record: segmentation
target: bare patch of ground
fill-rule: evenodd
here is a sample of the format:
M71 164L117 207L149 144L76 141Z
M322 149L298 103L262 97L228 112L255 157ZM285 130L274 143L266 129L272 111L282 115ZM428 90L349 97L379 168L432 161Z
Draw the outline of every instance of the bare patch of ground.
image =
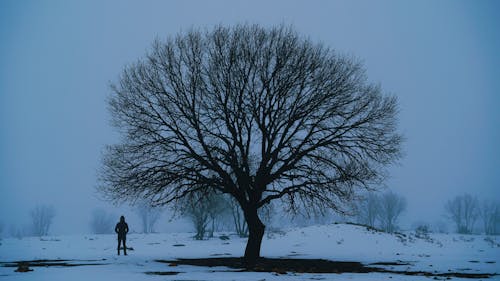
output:
M107 259L95 260L67 260L57 259L53 260L43 259L38 260L14 261L4 262L0 262L0 266L7 267L18 267L16 268L24 267L22 268L29 267L47 267L54 266L63 267L86 266L101 265L105 265L108 263L102 263Z
M482 279L493 277L499 275L496 273L483 273L449 272L441 273L437 272L400 270L383 268L379 266L406 266L411 264L403 261L387 262L378 262L366 265L359 262L345 261L333 261L321 259L298 259L276 258L261 258L253 267L248 267L242 258L228 257L218 257L216 258L184 259L170 260L155 260L158 262L167 264L170 266L187 265L209 267L228 267L237 271L271 272L276 274L299 273L370 273L372 272L405 275L433 277L435 279L452 277ZM30 267L65 267L84 266L107 265L106 259L96 260L64 260L60 259L50 260L36 260L0 262L0 266L7 267L17 267L19 272L26 272L31 271ZM176 275L182 272L172 271L157 271L153 272L144 272L149 275Z
M182 272L168 271L155 271L153 272L145 272L145 274L150 275L158 275L163 276L168 275L166 276L176 275Z
M396 266L403 265L408 265L408 263L400 261L394 262L379 262L368 265L365 265L359 262L333 261L321 259L307 259L261 258L253 267L248 267L242 258L226 257L218 258L187 259L167 260L156 260L157 262L164 263L171 265L186 265L210 267L217 267L215 266L227 267L241 271L270 272L281 274L285 274L289 272L298 273L367 273L373 272L406 275L434 277L486 278L489 278L498 275L495 273L478 273L448 272L444 273L421 271L411 271L387 269L376 266L379 265L392 265Z

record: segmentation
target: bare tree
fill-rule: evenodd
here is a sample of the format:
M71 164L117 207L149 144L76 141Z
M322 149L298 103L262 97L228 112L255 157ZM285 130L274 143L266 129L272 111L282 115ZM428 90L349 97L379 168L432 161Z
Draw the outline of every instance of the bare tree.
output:
M201 241L204 237L209 223L209 215L207 209L207 205L210 203L205 200L203 200L199 193L191 193L190 195L185 197L185 202L183 213L187 215L191 220L195 229L196 233L194 238Z
M211 228L209 229L209 233L208 237L213 237L215 231L219 230L219 225L222 223L225 212L229 208L228 203L225 199L223 195L215 193L211 195L212 197L208 208L209 218L211 222Z
M221 195L211 191L207 193L201 192L194 192L183 198L184 203L181 208L182 212L190 218L195 228L196 232L195 239L200 240L204 239L206 235L209 230L208 226L212 221L212 228L211 232L213 232L215 216L221 213L220 205Z
M357 213L359 222L374 228L376 227L377 220L381 217L381 211L380 200L379 196L373 192L368 192L362 199L359 203L357 207Z
M144 201L139 202L136 207L136 211L140 218L142 223L142 227L143 233L150 233L154 232L154 227L158 221L160 217L162 212L160 208L151 206L151 205L148 201L142 200Z
M485 200L480 208L480 215L483 222L484 230L485 234L490 235L496 235L500 233L500 206L497 202Z
M394 232L397 228L397 223L398 219L402 213L406 208L406 202L405 198L391 191L388 191L380 196L379 201L379 217L381 226L385 231L390 233Z
M449 218L453 221L456 227L456 232L463 234L468 234L472 233L473 227L478 217L479 213L479 207L477 198L472 196L469 194L465 194L460 196L456 196L453 200L449 200L445 205L445 209Z
M31 210L30 214L31 216L31 225L33 234L37 236L42 236L47 235L51 224L55 215L55 210L53 206L41 205Z
M232 195L241 207L249 228L249 237L245 252L245 261L252 265L260 256L260 249L265 227L258 214L258 210L273 200L280 199L292 210L301 206L307 209L330 208L341 212L338 202L351 201L356 190L380 184L386 173L386 166L400 158L401 137L396 131L397 99L393 96L384 96L379 86L368 82L362 64L350 56L342 55L323 45L313 43L289 28L281 26L267 29L256 25L240 25L230 28L220 26L205 32L193 30L162 42L156 41L145 58L126 68L117 84L113 85L109 103L114 125L125 135L121 143L107 147L100 178L102 192L112 200L121 201L144 197L159 205L169 204L200 190L214 190Z
M248 237L248 226L245 220L243 211L237 201L232 197L231 196L228 200L229 207L231 212L232 219L234 224L234 228L237 234L241 237Z
M105 210L101 209L95 209L92 213L91 217L90 226L93 234L107 234L114 233L114 228L115 216L106 212Z

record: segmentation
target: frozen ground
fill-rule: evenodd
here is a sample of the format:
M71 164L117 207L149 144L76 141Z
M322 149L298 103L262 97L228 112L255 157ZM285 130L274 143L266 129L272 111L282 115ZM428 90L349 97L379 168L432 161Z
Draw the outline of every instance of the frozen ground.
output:
M336 274L241 272L224 267L200 267L183 265L171 266L154 260L170 260L181 258L238 257L243 256L246 240L233 235L227 241L217 238L201 241L192 240L192 233L175 233L173 234L132 234L128 236L127 246L133 248L127 256L116 256L116 239L114 235L87 235L16 239L12 238L0 240L0 280L68 280L72 281L111 280L297 280L426 280L439 279L466 280L458 277L435 277L413 276L385 273L348 273ZM262 245L262 255L271 258L318 258L339 261L358 261L368 265L382 267L396 271L422 271L436 273L458 272L467 273L500 273L500 236L441 234L432 234L427 238L418 238L411 232L393 235L369 230L360 226L341 224L329 225L290 229L285 232L267 234ZM68 264L81 266L51 266L31 267L34 271L23 273L14 272L15 267L6 267L12 262L25 260L67 260ZM404 265L380 265L381 262L399 263ZM176 275L155 275L150 272L157 272ZM500 280L500 276L496 275L487 280Z

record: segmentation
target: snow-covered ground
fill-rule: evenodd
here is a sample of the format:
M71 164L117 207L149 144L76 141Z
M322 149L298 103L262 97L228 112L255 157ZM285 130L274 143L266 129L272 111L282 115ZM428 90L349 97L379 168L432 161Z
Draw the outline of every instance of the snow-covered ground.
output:
M84 235L18 239L8 238L0 241L0 280L67 280L71 281L114 280L308 280L417 280L446 279L447 277L412 276L384 273L354 273L332 274L293 273L282 274L261 272L236 272L232 269L221 267L212 268L181 265L172 267L164 263L156 262L157 259L169 260L181 258L226 257L241 257L247 240L230 234L230 240L223 240L218 237L202 241L193 240L192 233L170 233L168 234L129 234L126 246L132 247L127 256L116 256L116 235ZM369 230L364 227L345 224L333 224L290 229L285 232L267 234L263 242L261 254L266 257L307 258L319 258L337 261L358 261L367 265L383 262L398 262L406 265L385 266L385 268L400 271L423 271L437 273L455 272L474 273L500 273L500 237L479 235L431 234L429 238L417 238L413 232L405 232L401 234L390 234ZM73 264L89 263L93 265L66 267L61 266L33 267L34 271L23 273L14 272L15 268L4 266L6 262L25 260L56 260L68 260ZM175 275L151 275L146 272L180 272ZM500 276L496 275L487 280L500 280ZM452 280L461 280L453 276Z

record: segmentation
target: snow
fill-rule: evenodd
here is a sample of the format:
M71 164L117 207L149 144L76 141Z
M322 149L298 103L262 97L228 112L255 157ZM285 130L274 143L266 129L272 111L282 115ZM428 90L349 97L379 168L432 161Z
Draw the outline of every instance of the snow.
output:
M160 233L156 234L129 234L126 245L135 249L128 251L128 256L116 256L116 235L79 235L36 238L7 238L0 241L0 280L69 280L73 281L86 280L275 280L429 280L433 277L399 275L384 273L303 274L295 273L282 274L259 272L237 272L233 269L222 267L211 268L180 265L173 267L155 260L171 260L179 258L228 257L239 257L243 255L247 239L231 235L229 241L216 238L200 241L192 240L193 233ZM399 234L388 234L349 224L332 224L290 229L285 232L267 233L263 241L261 254L266 257L307 258L319 258L340 261L358 261L368 265L377 262L403 262L409 265L378 266L386 269L437 272L500 273L500 238L495 236L446 234L430 234L428 238L417 238L413 232L406 232ZM93 265L66 267L53 266L47 267L31 267L34 271L23 273L14 272L15 268L2 266L6 262L41 259L79 260L68 263L93 263L99 265ZM166 272L168 271L181 272L176 275L152 275L145 272ZM500 280L498 275L487 280ZM461 280L453 276L453 280Z

